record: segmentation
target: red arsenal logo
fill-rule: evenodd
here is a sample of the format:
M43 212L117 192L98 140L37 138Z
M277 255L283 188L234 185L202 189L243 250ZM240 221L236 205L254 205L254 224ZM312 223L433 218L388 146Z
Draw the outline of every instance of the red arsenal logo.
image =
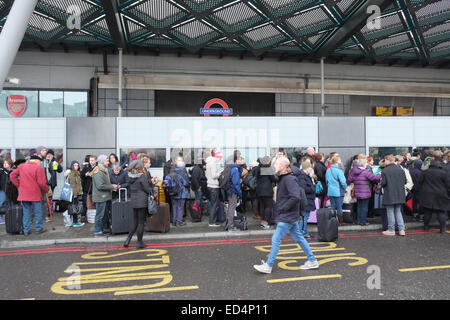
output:
M21 117L24 113L26 111L27 105L27 99L25 96L21 95L12 95L7 97L7 108L10 113L15 117Z

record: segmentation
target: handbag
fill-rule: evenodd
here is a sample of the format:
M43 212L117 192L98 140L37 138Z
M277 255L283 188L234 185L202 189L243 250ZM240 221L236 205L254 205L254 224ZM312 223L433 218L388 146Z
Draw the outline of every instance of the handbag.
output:
M89 189L88 193L86 197L86 205L87 209L94 210L92 209L96 209L96 205L93 201L92 194L90 194L91 188L92 190L92 184Z
M66 182L65 183L62 189L60 197L60 200L71 202L72 202L73 198L73 190L71 186L71 185Z
M159 208L159 203L155 197L153 191L152 192L148 197L148 216L150 216L155 215ZM159 193L159 186L158 188L158 195Z
M83 210L83 206L82 202L77 199L75 199L74 203L71 203L68 207L68 211L69 215L77 215L81 214Z

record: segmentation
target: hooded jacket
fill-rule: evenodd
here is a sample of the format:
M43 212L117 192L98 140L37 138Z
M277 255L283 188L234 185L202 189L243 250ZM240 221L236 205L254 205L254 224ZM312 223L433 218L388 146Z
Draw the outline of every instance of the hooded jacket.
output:
M421 200L420 205L425 208L436 210L446 211L450 210L450 177L444 170L441 162L435 160L430 163L429 169L423 172L419 179Z
M72 188L73 192L73 197L74 199L83 194L83 191L81 178L81 174L78 170L78 172L73 169L74 164L79 162L73 161L71 164L71 168L67 170L66 169L65 176L67 178L67 182L69 183Z
M93 202L98 203L104 202L112 200L112 192L114 188L110 180L109 174L106 168L105 168L100 165L97 165L92 172L93 176L92 177L92 196Z
M230 176L231 182L231 188L227 191L227 195L229 196L233 194L237 195L242 198L241 180L242 172L242 167L239 166L233 163L233 164L229 165L231 166L231 172Z
M40 166L32 160L25 164L21 165L10 174L10 178L13 184L18 188L19 192L18 201L34 202L38 202L42 201L42 192L47 193L49 190L47 184L45 173L41 166Z
M412 193L415 198L418 199L420 194L420 186L419 181L421 174L422 176L422 172L421 168L423 163L421 160L417 160L415 161L414 161L412 170L410 172L411 177L414 185L412 189Z
M304 189L308 203L307 204L304 211L306 212L310 212L315 210L315 193L316 189L311 177L308 175L302 170L301 169L298 178L300 187Z
M300 212L300 187L297 178L291 173L287 173L289 174L280 175L278 184L277 189L277 200L274 207L274 220L277 222L291 223L292 224L296 223L301 219Z
M179 167L174 166L171 171L171 173L173 172L177 174L177 177L179 185L182 186L182 187L179 193L172 197L172 199L185 199L189 198L190 194L189 189L190 185L189 178L188 176L185 168Z
M130 198L131 204L134 209L144 208L148 208L148 197L153 191L153 186L151 183L151 177L149 173L132 173L130 172L127 174L130 188Z
M205 175L207 179L207 187L209 188L218 189L219 187L219 183L218 179L220 175L220 172L218 166L218 162L217 158L211 157L211 156L206 159L206 170Z
M371 182L376 183L381 179L381 175L375 175L371 172L362 167L354 166L349 175L347 180L347 184L354 183L354 187L355 195L357 199L370 199L372 196L371 186Z

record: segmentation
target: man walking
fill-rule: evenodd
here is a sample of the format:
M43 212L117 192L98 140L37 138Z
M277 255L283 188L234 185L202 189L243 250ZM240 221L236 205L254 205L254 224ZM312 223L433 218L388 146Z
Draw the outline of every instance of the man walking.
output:
M395 225L397 221L400 236L405 236L405 227L401 209L404 204L406 199L405 194L405 186L407 182L406 175L403 169L395 163L396 158L392 155L387 155L385 158L385 167L382 172L382 179L381 186L384 190L383 195L383 204L386 208L388 221L388 230L383 232L383 235L390 236L395 236Z
M117 189L119 186L111 184L107 168L109 164L109 158L105 155L100 155L98 158L98 166L96 166L92 172L92 194L93 202L96 203L95 230L94 237L104 237L105 235L103 231L103 222L105 218L109 220L108 213L109 207L108 202L112 201L112 191Z
M32 155L29 162L20 166L10 174L10 178L12 182L19 190L18 201L22 201L23 207L23 230L25 235L29 235L31 232L31 209L33 209L35 215L36 233L43 233L47 231L43 226L43 220L41 203L42 199L42 194L46 194L48 192L48 188L46 178L44 171L41 167L41 160L40 156Z
M299 268L303 270L312 269L317 269L319 265L308 243L305 239L300 229L299 221L301 220L300 213L300 187L295 176L292 173L289 160L284 157L280 157L275 164L275 169L279 177L279 181L277 191L277 200L274 211L277 227L272 239L272 248L267 262L262 261L262 265L253 265L258 272L270 274L279 251L282 240L289 231L292 238L299 244L307 257L308 261Z

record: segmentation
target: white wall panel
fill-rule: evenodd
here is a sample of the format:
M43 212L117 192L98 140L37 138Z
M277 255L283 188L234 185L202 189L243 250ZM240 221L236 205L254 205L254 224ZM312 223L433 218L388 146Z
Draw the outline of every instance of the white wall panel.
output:
M450 146L450 117L426 117L422 118L414 118L415 146L419 147L422 146L428 147L437 146L437 147Z
M12 148L14 144L14 134L13 125L14 121L11 119L0 119L0 148Z
M380 118L368 117L366 120L366 131L367 147L374 147L378 146L387 147L391 147L414 146L414 122L413 118L400 118L384 117Z
M246 117L234 118L187 118L124 118L118 119L118 147L140 147L155 148L162 147L169 148L173 147L198 148L204 147L241 148L265 148L269 146L313 146L318 147L318 123L317 118L269 118L265 117L257 118Z
M66 143L65 127L66 119L14 119L14 143L16 148L36 147L41 145L49 147L64 147Z

